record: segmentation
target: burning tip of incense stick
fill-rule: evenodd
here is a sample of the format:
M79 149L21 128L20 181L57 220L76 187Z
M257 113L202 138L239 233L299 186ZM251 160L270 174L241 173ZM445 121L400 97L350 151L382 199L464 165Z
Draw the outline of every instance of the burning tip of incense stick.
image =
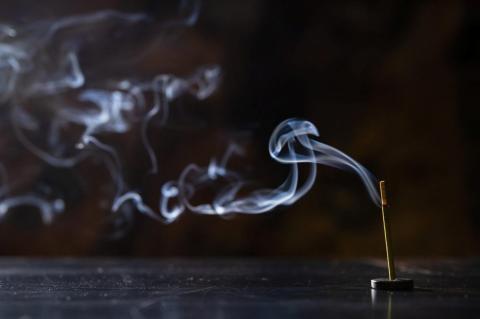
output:
M388 206L388 203L386 194L385 181L383 180L379 182L380 187L381 203L382 206Z

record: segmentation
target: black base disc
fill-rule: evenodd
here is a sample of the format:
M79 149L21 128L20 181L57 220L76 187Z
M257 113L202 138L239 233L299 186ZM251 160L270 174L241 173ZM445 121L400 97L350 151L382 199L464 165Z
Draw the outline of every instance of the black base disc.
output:
M413 290L414 288L414 284L413 280L404 278L399 278L392 280L387 279L389 278L379 278L375 279L371 279L371 287L372 289L383 290L387 290L391 291L396 290Z

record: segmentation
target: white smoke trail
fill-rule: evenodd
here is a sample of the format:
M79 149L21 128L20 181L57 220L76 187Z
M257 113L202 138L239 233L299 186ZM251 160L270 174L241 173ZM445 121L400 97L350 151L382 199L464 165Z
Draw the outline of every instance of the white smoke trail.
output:
M220 68L217 66L208 66L200 69L188 79L184 79L178 78L172 75L163 75L157 76L151 83L135 88L138 90L150 90L154 92L154 101L153 106L144 118L142 122L142 139L148 153L151 164L150 174L154 174L158 173L158 168L157 159L148 139L148 126L153 117L162 112L159 122L159 124L165 125L169 112L169 103L178 97L188 92L200 100L207 98L215 91L219 84L220 74Z
M238 148L230 147L218 165L214 159L208 167L200 167L194 164L188 165L181 174L178 180L166 183L162 188L158 214L144 204L140 194L132 192L126 193L115 202L113 207L115 211L127 201L132 201L139 211L156 219L163 217L164 222L172 222L187 209L195 213L211 215L222 215L234 213L253 214L258 214L270 211L279 206L293 204L308 192L313 185L316 177L316 165L320 164L350 171L357 174L365 186L374 204L380 205L380 200L376 185L376 179L366 168L341 151L316 140L319 135L317 128L309 121L294 119L289 119L278 125L271 136L269 144L269 152L272 158L278 162L290 166L290 172L282 184L273 189L258 189L245 196L239 196L240 192L247 183L236 173L227 168L228 161L233 154L240 152ZM219 190L212 202L197 204L193 204L191 200L196 192L219 178L226 180L226 185ZM299 184L299 164L308 165L309 173L305 181Z
M0 176L1 180L0 191L0 220L3 219L8 211L18 206L30 206L38 208L42 219L45 224L48 224L52 222L56 214L63 212L65 204L61 198L51 199L51 200L35 194L28 193L23 195L9 196L9 188L7 172L3 164L0 163Z
M86 47L94 47L114 30L118 35L136 28L143 29L154 24L153 19L143 13L133 14L108 10L85 15L68 17L53 21L43 21L20 27L0 24L0 111L8 113L15 137L27 150L52 167L72 168L81 162L93 157L102 159L112 179L115 189L115 199L129 190L123 175L122 160L115 147L102 141L104 134L125 134L140 126L143 145L152 167L151 172L158 173L157 158L148 138L148 126L153 119L161 126L167 122L171 102L183 95L188 94L200 100L209 97L218 86L221 69L217 66L202 66L190 76L184 78L171 74L160 74L150 81L142 81L134 77L121 80L105 79L96 87L91 85L82 65L80 52ZM38 207L45 222L50 222L55 214L64 210L65 203L61 199L47 200L40 195L29 192L22 195L9 195L9 186L6 176L6 169L1 165L2 184L0 190L0 218L12 208L25 205ZM181 0L179 8L179 16L163 24L164 32L172 32L176 29L193 25L198 18L199 0ZM65 130L70 128L81 129L80 135L65 135ZM45 108L39 108L34 104L45 100ZM98 59L97 63L104 65L106 61Z
M110 175L114 189L111 205L112 211L130 214L131 203L140 212L154 219L170 223L186 211L209 215L223 215L235 213L254 214L269 212L279 206L292 205L306 194L315 182L318 164L351 171L359 176L372 200L378 205L379 201L375 177L356 161L339 150L318 141L319 132L311 122L294 119L283 121L272 133L268 147L272 159L290 167L290 172L283 182L275 188L249 189L250 184L238 173L228 168L230 157L243 153L239 147L231 144L220 161L213 160L206 168L191 163L181 173L178 179L164 183L160 191L157 211L146 205L140 192L132 191L125 179L122 156L114 146L105 141L107 135L124 135L136 129L140 130L140 138L150 165L150 174L158 174L160 169L156 154L149 137L150 124L155 120L158 128L168 124L171 103L185 94L200 100L208 98L218 87L221 75L219 66L201 66L189 76L182 77L172 74L160 74L149 80L140 80L136 77L90 80L81 54L83 47L99 45L91 37L92 30L114 28L126 31L153 23L151 18L143 14L130 14L113 11L103 11L92 14L65 18L52 22L41 22L21 28L0 24L0 111L9 114L15 136L22 146L51 167L72 169L81 162L94 158L101 159ZM12 208L25 205L37 207L45 223L51 222L55 215L65 210L67 203L61 198L50 198L29 192L11 196L6 171L1 165L0 174L0 219ZM198 18L199 2L183 0L179 9L180 17L165 24L169 29L193 25ZM198 192L212 184L221 184L211 202L195 203ZM301 180L299 174L301 164L308 169L308 176ZM107 63L100 59L96 65ZM45 107L37 107L43 102Z

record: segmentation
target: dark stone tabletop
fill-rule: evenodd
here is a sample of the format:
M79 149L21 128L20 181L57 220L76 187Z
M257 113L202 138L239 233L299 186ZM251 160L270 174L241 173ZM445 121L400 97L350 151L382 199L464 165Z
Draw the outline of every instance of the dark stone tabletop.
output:
M384 276L386 272L384 262L376 260L339 261L313 260L305 261L234 259L131 260L117 259L0 259L0 318L210 318L419 318L480 318L480 259L398 262L397 270L402 276L415 279L415 291L397 292L374 291L369 288L370 279Z

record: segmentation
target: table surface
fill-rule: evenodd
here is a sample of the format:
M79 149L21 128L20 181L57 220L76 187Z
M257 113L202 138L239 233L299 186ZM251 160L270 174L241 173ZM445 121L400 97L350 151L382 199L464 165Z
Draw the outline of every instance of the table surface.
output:
M416 290L408 292L396 292L374 291L369 288L370 279L384 276L386 271L384 263L378 260L336 261L316 260L304 261L233 259L134 260L112 259L0 259L0 318L210 318L314 318L480 318L480 259L428 261L414 261L398 263L397 270L401 275L415 280Z

